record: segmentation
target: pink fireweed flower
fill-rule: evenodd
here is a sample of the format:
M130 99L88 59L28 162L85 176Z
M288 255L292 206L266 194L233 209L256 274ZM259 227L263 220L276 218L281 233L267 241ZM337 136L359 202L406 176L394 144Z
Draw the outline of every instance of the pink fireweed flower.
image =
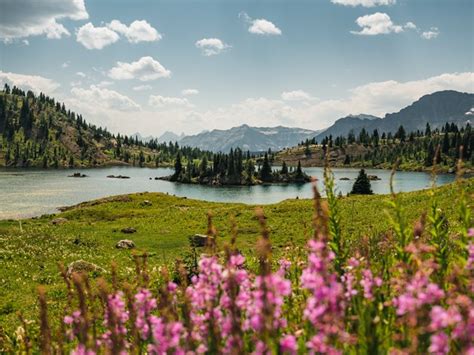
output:
M316 335L313 336L307 344L308 348L314 353L336 353L339 351L331 346L331 338L339 338L343 340L348 337L344 329L344 325L343 321L345 308L344 289L338 279L338 275L330 270L329 268L335 256L333 252L328 249L326 243L316 240L312 240L308 243L310 251L307 268L303 270L301 278L302 287L308 289L311 294L307 301L303 316L314 326Z
M250 294L250 301L247 307L247 318L244 324L244 329L252 329L259 332L265 329L272 331L286 326L286 320L283 316L282 309L284 302L284 297L291 294L291 282L283 277L278 270L277 272L262 276L257 276L254 283L253 288ZM266 317L270 309L270 322Z
M429 349L428 349L431 354L441 355L448 354L449 350L449 337L444 332L440 332L431 336Z
M468 231L468 237L474 237L474 228L469 228Z
M119 345L123 348L127 348L127 344L123 342L123 338L127 333L126 323L129 318L129 314L126 308L125 303L123 299L123 292L117 292L117 293L108 295L106 307L104 317L104 324L108 330L102 335L101 339L108 347L112 348L112 338L118 339L122 339L122 344ZM115 344L116 347L120 344Z
M419 270L405 287L405 292L393 299L393 303L395 306L397 315L401 316L410 313L414 312L419 309L424 305L433 304L440 300L444 295L444 291L436 284L430 282L428 276Z
M95 351L88 349L83 344L79 344L76 348L72 350L70 354L73 355L95 355L96 353Z
M150 354L156 354L158 355L170 353L177 354L185 354L185 351L180 344L182 339L185 339L186 335L185 328L181 322L175 321L177 322L172 321L168 323L165 323L162 318L152 316L150 320L152 331L152 336L153 342L147 346L147 352Z
M156 299L152 297L152 295L150 291L146 289L141 289L135 296L135 302L134 306L137 313L135 324L138 329L143 340L148 339L151 335L150 322L151 316L151 312L156 309L157 305Z
M281 339L279 344L281 353L286 354L293 355L297 354L297 343L296 339L294 335L286 335L281 338Z
M368 299L369 300L373 300L374 296L373 295L373 290L374 286L380 287L382 283L382 280L378 277L374 278L372 273L370 269L366 269L362 270L362 278L360 282L360 284L363 288L364 292L364 298Z
M192 337L195 341L202 342L205 346L207 343L207 339L211 322L215 322L222 318L220 305L218 305L221 286L223 267L218 262L217 257L203 257L199 262L199 275L192 277L192 284L187 288L186 293L192 307L190 312L190 316L193 326Z
M430 317L431 321L429 328L433 331L438 331L457 324L462 321L462 317L457 308L458 307L452 306L446 310L440 306L437 305L432 308L430 313Z
M474 270L474 243L470 242L468 246L468 257L467 266L468 270ZM472 230L474 230L473 228Z

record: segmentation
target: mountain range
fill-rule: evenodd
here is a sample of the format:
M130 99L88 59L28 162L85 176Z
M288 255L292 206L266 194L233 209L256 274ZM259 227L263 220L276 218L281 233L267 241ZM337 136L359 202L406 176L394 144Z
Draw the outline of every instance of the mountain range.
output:
M387 113L383 118L366 114L350 115L336 120L334 124L323 130L314 130L299 128L292 128L280 126L274 127L252 127L245 124L225 130L204 131L198 134L186 136L184 134L178 135L169 131L157 138L158 142L179 142L181 146L188 146L216 152L226 152L233 148L239 147L244 150L249 150L253 152L259 152L271 149L275 151L294 146L302 141L315 137L319 143L325 136L345 136L351 131L356 135L364 128L370 133L376 129L380 132L390 132L395 133L402 124L407 132L425 129L427 122L434 129L443 125L447 122L462 126L474 119L474 94L448 90L425 95L410 105L394 113ZM143 137L138 134L134 134L146 141L153 137Z
M418 130L424 131L428 122L433 129L444 125L447 122L456 124L460 126L472 121L474 117L474 94L468 93L464 93L448 90L450 91L441 91L423 96L417 101L395 113L388 113L382 118L374 116L361 114L359 115L350 115L339 119L331 126L316 136L316 140L319 142L326 136L332 135L334 137L341 136L345 136L352 130L356 135L364 128L370 133L376 129L380 132L396 132L402 124L406 132L410 132Z

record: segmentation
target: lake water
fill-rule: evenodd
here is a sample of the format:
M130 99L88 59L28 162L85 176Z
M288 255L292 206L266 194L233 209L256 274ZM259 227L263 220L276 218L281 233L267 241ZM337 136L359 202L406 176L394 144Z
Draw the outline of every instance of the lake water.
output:
M239 202L251 204L265 204L278 202L290 198L312 198L311 184L297 185L278 185L242 187L214 187L198 185L187 185L158 180L150 180L149 177L163 176L171 174L172 169L160 168L156 169L127 167L109 167L105 168L81 169L81 173L89 176L85 178L72 178L67 176L78 170L40 170L0 169L0 219L38 216L42 214L57 212L58 207L76 204L81 202L113 195L140 192L162 192L195 199L225 202ZM396 191L410 191L428 188L431 184L430 174L419 172L397 172L394 181L394 187ZM359 169L341 168L333 169L336 180L337 190L345 194L349 192L358 173ZM390 171L366 169L368 174L377 175L381 180L371 182L374 193L381 194L389 193L389 185ZM305 172L319 179L323 178L323 168L304 168ZM454 175L439 175L436 183L440 185L454 181ZM109 179L106 175L126 175L131 179ZM349 181L338 180L342 177L348 177Z

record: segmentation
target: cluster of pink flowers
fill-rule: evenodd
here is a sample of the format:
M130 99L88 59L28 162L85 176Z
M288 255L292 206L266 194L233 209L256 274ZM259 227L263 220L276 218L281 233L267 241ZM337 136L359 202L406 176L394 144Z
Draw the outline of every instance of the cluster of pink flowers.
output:
M238 353L268 354L275 353L293 355L303 350L312 353L340 354L355 338L356 331L351 330L351 316L360 310L355 305L367 305L382 299L382 279L376 276L364 258L350 258L341 276L333 267L334 254L324 239L313 239L308 242L309 253L307 263L300 276L300 287L292 288L291 275L299 272L289 260L281 259L277 271L263 271L258 275L251 274L244 267L245 259L241 254L231 253L223 264L217 256L205 256L200 259L197 275L193 276L189 285L181 287L172 282L165 283L158 298L148 289L142 288L126 303L123 292L118 291L102 297L104 307L103 330L93 345L87 333L89 319L78 310L64 318L70 340L77 339L78 344L72 353L76 355L93 355L104 347L124 355L134 347L143 347L150 354L192 354L215 353L233 354ZM391 304L400 323L417 328L420 334L426 334L430 337L429 353L446 354L452 351L453 343L466 354L474 354L474 300L468 295L472 280L459 289L454 286L443 289L432 280L436 266L429 258L419 257L430 249L425 246L410 245L407 249L412 254L416 267L404 264L399 274L393 274L391 281L400 287L391 289ZM305 320L306 324L288 324L286 312L290 305L296 305L291 314ZM474 266L474 246L469 244L467 269L470 273ZM298 348L298 344L305 344L304 349ZM133 340L132 326L137 339ZM293 280L299 286L296 275Z
M310 295L307 301L304 316L311 324L314 328L314 334L308 342L307 346L312 353L339 353L339 350L332 345L339 340L343 342L347 339L343 321L346 303L344 297L344 288L337 274L330 270L332 262L335 256L329 249L325 242L318 240L311 240L308 245L310 251L307 268L303 270L301 278L301 283L304 288L310 291Z

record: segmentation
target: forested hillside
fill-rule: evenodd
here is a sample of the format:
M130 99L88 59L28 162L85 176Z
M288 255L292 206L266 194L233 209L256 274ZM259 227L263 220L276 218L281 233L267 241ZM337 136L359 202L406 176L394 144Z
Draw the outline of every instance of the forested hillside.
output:
M402 170L419 170L430 169L434 162L445 171L454 170L457 162L460 157L462 146L462 159L469 170L474 164L474 133L469 123L465 126L459 127L453 123L447 123L440 129L432 129L428 123L423 131L419 130L409 133L405 130L404 126L400 126L395 134L380 132L376 129L370 133L363 128L357 136L352 131L346 136L325 136L318 145L316 139L303 141L298 147L285 150L275 155L275 160L280 163L284 162L293 165L301 161L302 166L320 166L324 165L327 153L329 162L334 166L344 166L390 168L398 161Z
M25 92L16 87L11 88L6 84L4 88L0 93L0 166L57 168L62 167L85 167L116 164L127 164L139 166L152 166L169 165L174 159L178 151L187 159L199 158L207 154L195 148L180 147L177 143L157 143L156 139L145 143L135 138L112 134L103 128L87 123L81 115L67 109L65 105L42 93L36 96L32 91Z

